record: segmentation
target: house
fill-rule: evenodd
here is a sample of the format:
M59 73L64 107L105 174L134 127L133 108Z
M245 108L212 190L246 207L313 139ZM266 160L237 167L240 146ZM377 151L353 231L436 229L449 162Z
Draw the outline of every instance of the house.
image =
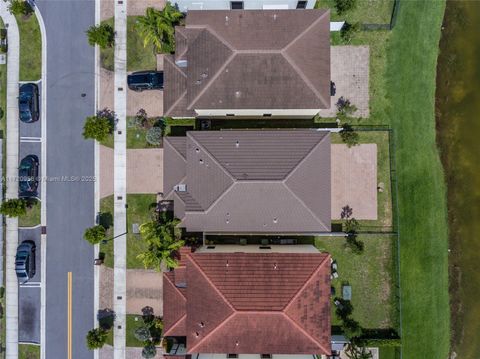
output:
M313 234L331 231L331 148L329 132L308 129L304 130L273 130L255 131L243 130L221 131L189 131L184 137L166 137L164 141L164 199L173 201L175 216L181 220L180 226L191 232L204 232L210 234Z
M229 251L223 251L219 246L213 251L204 247L193 253L183 253L179 268L163 274L164 324L164 337L175 342L169 354L186 355L199 359L234 358L313 359L315 355L327 355L331 354L330 291L330 255L318 252L313 246L298 246L296 253L286 253L279 250L287 246L273 246L266 254L260 249L246 253L241 251L246 247L237 246ZM298 248L304 248L303 253Z
M280 9L313 9L315 5L316 0L248 0L240 1L218 0L177 0L172 2L177 6L180 11L185 12L192 10L239 10L243 9L250 10L258 10L265 9L263 10Z
M330 53L329 10L230 10L226 11L189 11L184 25L175 28L176 54L164 56L164 115L174 117L231 117L235 116L266 117L313 118L321 109L330 108Z

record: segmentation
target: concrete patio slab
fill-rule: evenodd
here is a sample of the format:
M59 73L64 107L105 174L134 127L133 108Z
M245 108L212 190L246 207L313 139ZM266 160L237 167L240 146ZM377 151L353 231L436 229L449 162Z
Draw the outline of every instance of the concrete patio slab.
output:
M149 117L159 117L163 116L163 91L159 90L151 90L140 92L131 91L128 88L127 93L127 116L135 116L139 109L143 109L146 111ZM112 71L110 71L103 69L100 69L99 102L99 108L106 108L113 109L114 76ZM160 59L156 62L162 63Z
M127 193L135 194L156 193L163 191L163 149L151 148L153 149L127 149ZM102 198L113 194L113 149L104 146L100 146L100 197Z
M340 215L344 206L349 205L353 210L353 218L365 220L377 220L377 144L363 144L349 148L347 145L339 144L332 144L331 153L331 175L332 191L331 202L332 220L341 219Z
M324 109L319 112L320 117L335 117L337 110L335 105L341 96L351 101L351 103L357 107L357 111L352 115L355 117L362 117L364 118L369 116L369 46L331 46L331 80L335 83L336 89L336 95L331 97L331 105L330 109Z

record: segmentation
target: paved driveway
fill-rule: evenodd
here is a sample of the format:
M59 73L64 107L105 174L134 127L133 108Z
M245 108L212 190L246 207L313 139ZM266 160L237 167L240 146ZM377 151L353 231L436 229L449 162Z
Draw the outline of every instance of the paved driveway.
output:
M165 5L165 0L131 0L127 2L127 15L144 15L147 8L149 7L153 7L158 9L162 9ZM115 1L109 0L100 1L101 20L105 20L114 16L114 7Z
M142 353L142 348L134 348L128 347L126 348L125 357L127 359L140 359L142 358L141 351ZM113 347L108 345L106 345L101 349L99 351L99 359L112 359L114 358L113 353ZM156 348L157 350L157 355L152 359L162 359L164 358L163 353L163 349L160 345Z
M157 193L163 191L163 149L154 149L131 149L127 150L127 193L134 194ZM100 197L102 198L113 194L113 149L104 146L100 146Z
M354 114L355 117L369 117L369 46L331 46L331 80L336 84L336 95L331 98L331 108L322 110L318 114L323 117L335 117L337 110L335 105L340 97L343 97L350 100L352 104L356 106L357 110Z
M137 92L127 89L127 116L135 116L139 109L144 109L147 113L149 117L158 117L163 116L163 90L150 90L141 92ZM113 72L101 68L100 73L100 95L99 108L106 108L113 109L113 97L114 79Z
M363 144L349 148L345 145L341 144L331 144L331 161L332 167L331 171L332 191L331 201L332 219L340 219L340 215L343 207L349 205L353 210L353 215L356 219L377 220L377 148L376 144Z

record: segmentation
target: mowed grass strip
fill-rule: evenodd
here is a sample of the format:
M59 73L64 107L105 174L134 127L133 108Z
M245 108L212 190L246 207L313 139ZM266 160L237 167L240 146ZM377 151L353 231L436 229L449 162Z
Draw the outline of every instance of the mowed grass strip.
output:
M38 81L41 77L42 58L41 54L42 50L42 42L40 28L35 13L26 18L23 16L16 16L16 18L19 30L20 42L20 72L19 77L20 81Z
M399 217L400 221L400 253L403 353L403 358L448 358L450 334L450 322L448 288L448 236L446 202L446 189L443 172L436 145L434 111L436 66L441 26L445 5L445 1L401 1L399 17L388 47L387 95L391 103L390 119L395 132L397 164Z

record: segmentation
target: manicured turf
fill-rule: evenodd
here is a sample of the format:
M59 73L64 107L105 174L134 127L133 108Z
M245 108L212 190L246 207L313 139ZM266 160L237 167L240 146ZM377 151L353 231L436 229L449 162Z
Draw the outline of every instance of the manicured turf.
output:
M113 195L100 199L100 210L102 218L101 223L103 226L108 227L106 233L106 238L113 238L113 212L114 206L113 199ZM105 243L100 243L100 252L104 253L104 265L108 267L113 268L113 240L109 240Z
M134 331L139 327L143 326L142 315L138 315L126 314L126 347L142 347L144 346L142 342L136 339L134 335ZM108 333L106 344L113 345L113 327Z
M19 353L19 359L39 359L40 357L40 346L36 345L24 344L20 344L18 345Z
M151 220L151 206L155 205L156 201L156 195L152 194L127 194L127 201L128 206L127 213L127 223L128 227L127 242L127 268L130 269L139 268L143 269L144 267L142 262L135 257L145 250L145 243L140 234L132 234L132 224L136 223L141 224L150 220ZM104 266L113 267L113 248L115 240L114 239L100 245L100 251L105 253ZM100 209L101 213L110 213L113 217L113 196L109 196L101 200ZM111 238L113 235L113 221L109 230L107 230L107 238Z
M400 233L401 247L400 251L402 300L403 358L447 358L449 353L450 331L450 322L448 288L448 245L446 211L446 188L435 140L435 126L434 109L436 64L441 24L445 5L445 1L402 1L398 20L388 46L387 96L391 104L390 119L395 132L399 202Z
M41 37L40 28L35 14L33 14L26 19L22 16L16 16L19 29L20 41L20 81L35 81L41 79L41 64L42 60L41 55Z
M366 23L386 24L390 22L394 0L357 0L355 8L342 15L338 15L334 5L336 1L332 0L317 0L315 7L318 8L331 8L331 21L347 21L351 23L357 22Z
M349 249L345 248L345 237L317 237L314 244L319 250L329 252L337 262L339 277L331 281L336 290L336 296L342 297L342 284L347 283L352 286L352 303L354 308L353 315L363 328L378 329L396 328L398 324L398 314L395 293L395 243L394 238L386 235L365 235L357 237L365 244L364 253L359 255L353 254ZM334 308L332 305L332 316L333 324L340 324L334 313Z
M136 29L135 24L137 20L138 16L128 16L127 21L127 71L154 70L156 69L156 55L151 44L144 48L143 44L143 40ZM101 64L105 69L113 71L114 67L114 48L101 49ZM107 23L113 26L114 22L113 18L106 20L102 22Z
M19 221L18 225L21 227L32 227L40 224L41 220L41 203L40 201L36 201L32 204L31 208L27 208L27 212L25 216L23 216L19 217Z

